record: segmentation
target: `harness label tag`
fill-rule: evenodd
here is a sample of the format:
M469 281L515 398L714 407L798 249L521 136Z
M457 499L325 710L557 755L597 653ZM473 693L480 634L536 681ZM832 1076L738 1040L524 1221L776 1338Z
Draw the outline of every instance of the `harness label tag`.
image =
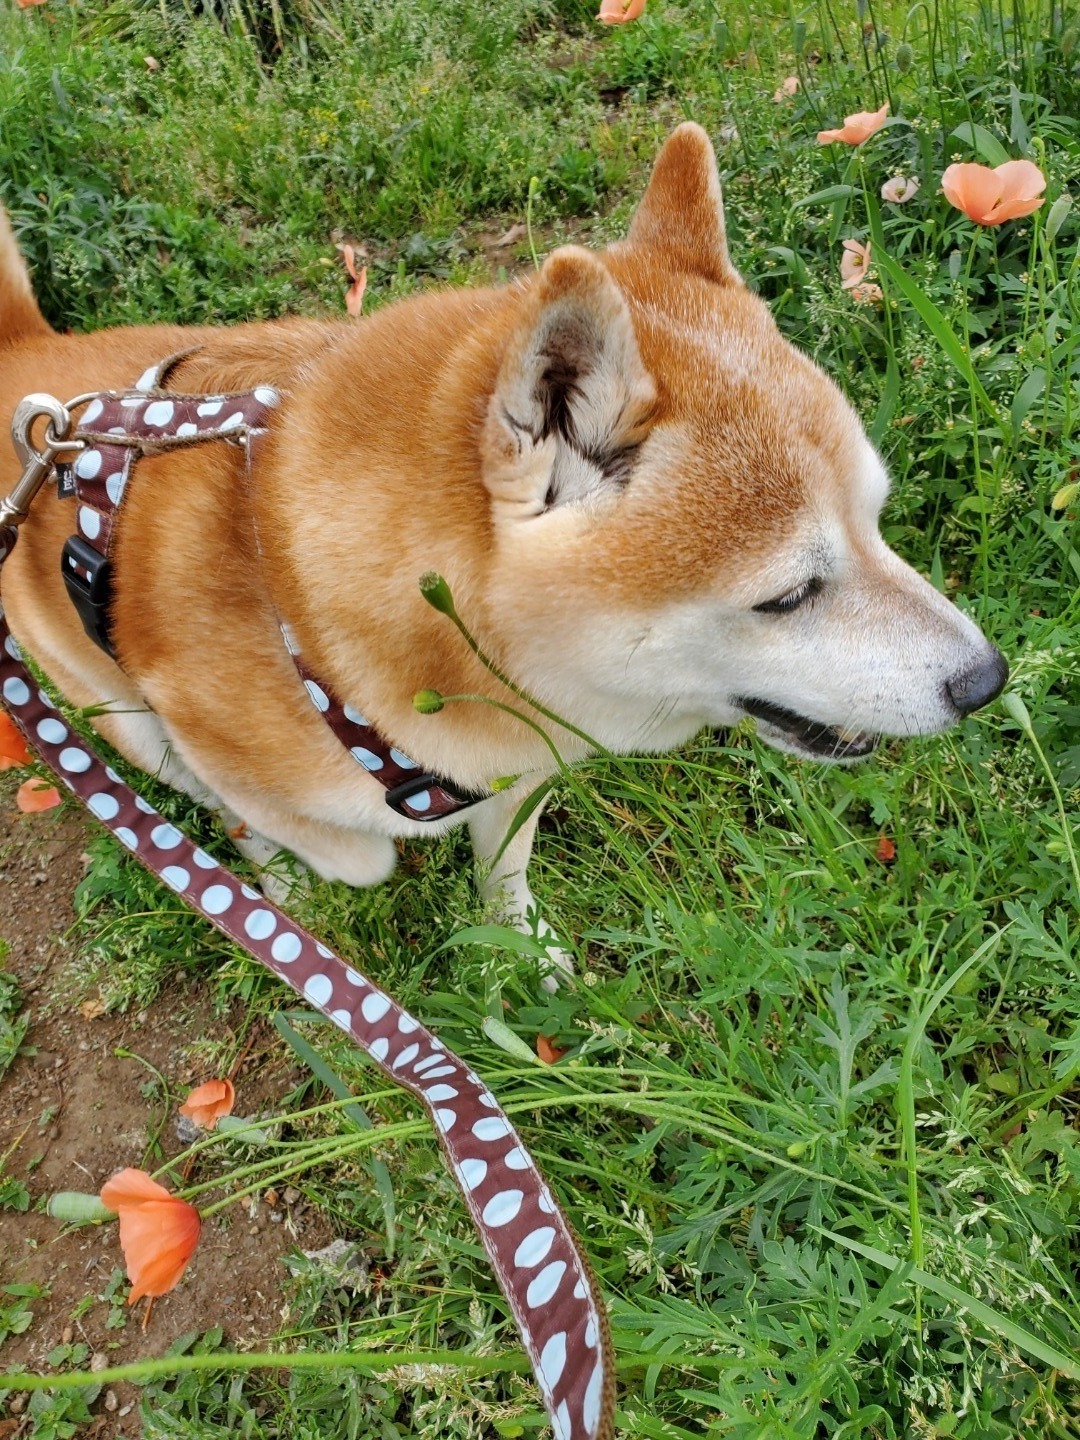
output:
M76 495L76 483L73 466L67 463L56 463L55 468L58 498L62 500L72 498Z

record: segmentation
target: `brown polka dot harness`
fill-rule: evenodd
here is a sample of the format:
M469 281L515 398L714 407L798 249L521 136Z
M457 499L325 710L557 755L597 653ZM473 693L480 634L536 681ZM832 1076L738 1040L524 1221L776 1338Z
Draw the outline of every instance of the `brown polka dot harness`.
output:
M614 1364L604 1304L575 1236L531 1156L482 1078L385 992L187 838L130 787L66 721L26 667L0 606L0 695L14 722L45 763L134 856L234 942L252 954L351 1037L388 1078L414 1094L427 1111L509 1306L542 1393L555 1440L613 1440L615 1403ZM113 518L136 455L156 446L116 418L139 407L143 427L172 426L167 444L197 443L198 439L252 433L278 396L267 388L242 396L193 397L157 394L157 370L128 396L94 396L79 428L87 440L73 467L78 474L79 534L64 551L64 576L75 573L94 604L103 604L99 566L106 562ZM51 396L29 396L17 407L12 429L25 472L0 507L0 569L13 548L33 497L50 474L57 473L61 492L73 493L71 475L57 458L71 449L70 413ZM44 448L36 449L29 436L34 419L48 418Z
M88 635L115 659L108 624L112 569L110 550L120 505L138 461L142 456L217 441L229 442L243 449L249 479L258 441L266 434L271 414L281 404L277 390L265 385L239 394L187 395L164 390L165 379L190 350L170 357L145 372L128 392L89 395L72 436L85 445L73 464L59 466L60 496L75 496L77 532L64 547L61 573ZM356 707L340 698L329 684L311 671L300 653L290 625L281 622L282 637L311 702L356 762L384 788L386 803L405 818L428 822L451 816L485 798L424 771L415 761L387 741Z

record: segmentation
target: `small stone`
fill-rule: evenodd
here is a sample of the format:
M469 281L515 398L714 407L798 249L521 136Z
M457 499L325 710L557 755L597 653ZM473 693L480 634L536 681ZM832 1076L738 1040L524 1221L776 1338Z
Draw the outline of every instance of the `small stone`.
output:
M281 1211L274 1210L270 1212L269 1218L272 1223L277 1224L281 1223L284 1217Z
M200 1139L204 1133L196 1123L188 1116L177 1112L174 1118L174 1128L177 1138L182 1145L191 1145Z
M122 1407L118 1412L118 1417L124 1417L131 1413L134 1404L130 1403Z
M95 1352L92 1357L90 1363L90 1370L95 1373L106 1369L109 1365L109 1357L103 1352Z
M73 1328L70 1324L64 1327L61 1338L61 1343L64 1345L71 1345L73 1338Z
M292 1206L300 1199L301 1193L296 1187L290 1185L286 1187L283 1193L283 1197L286 1205Z
M112 1412L118 1410L118 1399L114 1391L110 1389L106 1393L104 1400L104 1407L106 1411Z

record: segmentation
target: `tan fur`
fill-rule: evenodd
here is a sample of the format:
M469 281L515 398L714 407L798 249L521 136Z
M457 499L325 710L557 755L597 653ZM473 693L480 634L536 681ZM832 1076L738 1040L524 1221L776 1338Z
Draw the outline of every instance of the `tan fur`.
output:
M30 335L49 333L50 328L39 310L6 213L0 208L0 346L9 345Z
M394 862L388 838L429 828L394 816L309 703L278 636L277 616L288 618L310 663L415 760L467 787L521 774L522 786L470 817L480 858L490 858L521 793L552 768L547 748L525 724L487 705L456 701L434 717L417 715L411 700L419 689L512 699L418 592L418 576L434 568L449 580L459 611L491 657L532 694L615 749L659 748L741 716L736 697L751 694L826 724L914 734L952 723L941 685L991 654L977 630L883 547L875 526L884 477L852 411L820 370L781 338L765 306L743 286L728 257L715 161L703 130L684 124L664 148L628 239L605 252L555 251L538 275L512 287L431 294L385 308L360 322L279 322L223 330L152 327L64 337L45 332L5 225L0 239L0 412L7 417L24 393L122 389L166 354L199 345L169 381L173 389L200 394L274 384L284 395L249 495L236 450L219 443L143 461L126 498L115 549L117 667L86 639L59 580L59 548L74 526L70 509L42 495L4 577L13 630L72 702L152 709L141 725L105 717L98 727L139 765L172 764L174 782L212 796L322 872L363 884L384 876ZM798 584L807 548L830 556L829 604L788 620L752 609ZM531 902L523 874L531 828L489 885L519 920ZM829 691L815 692L815 645L825 667L846 672ZM577 738L548 725L568 758L584 752ZM860 675L873 674L880 698L863 702Z

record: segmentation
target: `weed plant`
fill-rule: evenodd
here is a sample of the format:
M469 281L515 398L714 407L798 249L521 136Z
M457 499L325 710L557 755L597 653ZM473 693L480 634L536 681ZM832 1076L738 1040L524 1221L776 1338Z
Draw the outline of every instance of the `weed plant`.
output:
M621 235L661 138L685 115L705 123L720 151L734 260L790 336L839 379L892 469L885 538L976 618L1012 659L1011 698L938 738L889 745L868 765L840 772L785 761L744 733L704 737L677 757L587 766L559 787L538 845L533 888L578 956L579 982L545 996L528 945L483 921L459 838L411 848L393 881L370 893L316 885L304 918L438 1030L494 1087L560 1194L610 1298L621 1376L620 1433L666 1440L723 1437L1064 1437L1080 1433L1078 1246L1080 1055L1080 648L1079 224L1068 194L1080 175L1080 57L1074 7L940 0L913 5L651 3L640 23L601 33L578 0L400 0L276 10L270 34L227 14L114 3L0 15L0 180L52 321L76 328L152 320L217 321L340 310L343 282L332 241L360 239L370 252L369 304L490 272L480 241L521 220L535 175L537 242ZM540 1436L548 1433L501 1297L427 1128L333 1028L291 1013L290 1028L360 1100L374 1131L305 1090L274 1159L369 1257L364 1283L300 1264L278 1350L318 1357L320 1367L231 1374L214 1331L146 1384L142 1426L148 1439L234 1434L309 1440ZM84 975L97 974L113 1005L144 1004L185 965L256 1019L290 1006L281 986L215 937L103 838L81 892ZM948 162L1033 157L1048 176L1047 203L1030 218L984 231L948 207L938 188ZM868 240L882 301L859 306L838 284L842 239ZM816 130L889 101L891 122L860 149L817 146ZM569 1052L556 1066L531 1065L487 1039L485 1017L504 1022L530 1047L541 1031ZM228 843L178 798L152 793L221 854ZM881 183L901 173L921 186L903 206L881 200ZM790 74L801 86L781 103L772 92Z

